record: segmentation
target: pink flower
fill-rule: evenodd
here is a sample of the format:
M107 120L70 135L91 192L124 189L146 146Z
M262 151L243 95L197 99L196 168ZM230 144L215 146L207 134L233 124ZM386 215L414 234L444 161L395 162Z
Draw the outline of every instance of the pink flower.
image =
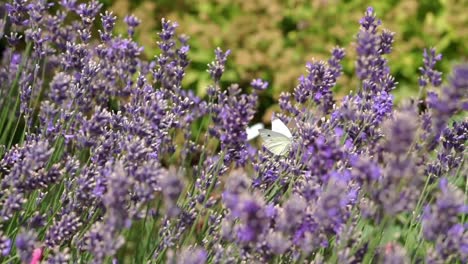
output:
M30 264L40 264L40 263L42 256L42 248L38 248L34 249L34 250L32 254L32 258Z

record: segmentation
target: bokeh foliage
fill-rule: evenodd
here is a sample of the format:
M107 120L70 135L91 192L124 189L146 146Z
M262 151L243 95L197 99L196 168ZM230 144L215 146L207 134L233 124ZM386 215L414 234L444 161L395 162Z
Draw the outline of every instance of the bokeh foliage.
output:
M196 90L199 95L205 95L209 76L206 72L206 66L213 58L213 49L219 47L232 50L227 71L223 78L228 83L237 82L245 89L253 78L261 77L270 82L270 88L261 101L261 107L270 105L279 95L281 91L292 90L297 83L297 77L304 73L305 62L314 59L326 59L329 55L331 48L337 45L346 48L347 58L344 62L344 75L340 80L336 91L339 97L358 86L357 78L353 77L355 53L355 31L363 10L369 5L369 1L305 0L259 0L255 1L235 0L144 0L137 1L121 0L112 1L102 1L121 18L131 12L141 19L142 23L137 33L138 40L146 47L145 54L153 57L157 51L155 42L160 18L165 17L176 21L180 24L179 31L193 37L190 41L191 49L191 69L185 79L185 86ZM395 95L397 101L403 96L413 95L417 93L418 68L422 63L422 50L428 46L436 47L445 57L439 69L447 73L453 63L467 58L468 50L468 1L464 0L402 0L391 0L372 3L384 26L395 32L395 49L389 58L393 74L399 82ZM120 30L124 33L125 29L123 23Z

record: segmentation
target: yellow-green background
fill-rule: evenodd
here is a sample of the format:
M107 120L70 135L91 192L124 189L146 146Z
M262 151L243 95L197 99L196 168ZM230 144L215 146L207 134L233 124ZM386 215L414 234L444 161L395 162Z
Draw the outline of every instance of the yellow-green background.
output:
M339 98L358 85L354 72L355 47L354 40L359 27L358 22L369 5L373 6L384 27L396 33L393 53L389 57L392 73L399 83L398 88L394 93L397 101L404 96L414 95L418 88L417 81L422 60L422 50L427 47L436 47L444 56L443 62L438 65L438 69L448 73L454 63L466 60L468 51L468 0L385 1L289 0L257 0L253 1L239 0L143 0L137 1L123 0L101 1L120 18L131 12L143 21L136 34L138 41L145 46L145 55L151 57L158 53L156 41L161 18L165 17L179 23L178 33L185 33L190 36L190 57L192 62L185 78L185 87L195 89L199 95L204 95L207 86L210 82L206 66L214 57L213 48L231 49L232 53L223 80L227 83L237 83L246 88L252 79L260 77L270 82L270 89L262 94L260 107L264 110L274 103L281 91L292 90L297 83L297 78L305 72L305 62L314 59L327 59L332 47L338 45L345 48L347 55L343 63L344 73L335 91ZM126 30L121 19L116 30L124 35Z

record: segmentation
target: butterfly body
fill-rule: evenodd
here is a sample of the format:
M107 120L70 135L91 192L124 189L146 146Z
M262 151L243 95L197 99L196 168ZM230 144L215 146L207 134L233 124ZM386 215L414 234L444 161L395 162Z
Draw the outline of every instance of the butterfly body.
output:
M274 119L272 122L272 130L266 129L260 129L258 130L261 137L264 142L264 146L271 152L276 155L282 156L288 154L292 143L292 135L290 131L284 123L279 119Z

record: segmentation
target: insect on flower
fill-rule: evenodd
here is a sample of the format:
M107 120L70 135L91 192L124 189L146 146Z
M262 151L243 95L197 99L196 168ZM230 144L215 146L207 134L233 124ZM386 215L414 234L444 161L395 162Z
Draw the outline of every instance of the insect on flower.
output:
M254 125L250 127L249 126L246 130L247 136L247 141L249 141L255 138L259 135L259 130L264 128L264 125L262 123L258 123Z
M276 155L281 156L288 154L292 143L292 135L290 131L286 125L279 119L274 119L272 122L272 130L264 129L259 129L260 136L264 142L264 146L271 152Z

